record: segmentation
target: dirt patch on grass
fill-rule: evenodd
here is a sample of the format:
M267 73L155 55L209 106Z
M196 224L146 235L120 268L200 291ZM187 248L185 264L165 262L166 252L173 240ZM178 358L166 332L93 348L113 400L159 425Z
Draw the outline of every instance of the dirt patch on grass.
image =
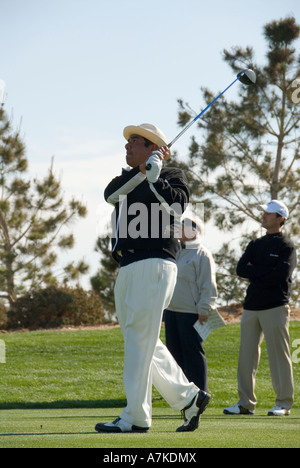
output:
M226 322L231 323L238 323L240 322L243 310L243 306L240 304L231 304L231 305L224 307L218 309L220 313ZM291 309L290 319L293 321L300 321L300 308L293 308L295 309Z

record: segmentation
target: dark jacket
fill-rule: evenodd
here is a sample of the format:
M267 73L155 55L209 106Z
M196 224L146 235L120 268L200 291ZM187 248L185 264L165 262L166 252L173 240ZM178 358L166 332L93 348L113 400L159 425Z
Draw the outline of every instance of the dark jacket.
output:
M250 242L245 252L239 261L237 267L237 273L240 277L249 279L250 283L247 292L244 304L244 308L248 310L264 310L273 308L288 304L291 291L292 274L296 264L296 253L294 245L292 241L281 233L276 234L271 234Z
M141 173L138 168L122 171L122 175L113 179L104 191L105 200L115 206L113 217L112 253L114 258L119 262L129 253L141 258L156 257L175 259L178 248L178 236L174 230L177 220L179 225L180 219L189 201L189 192L186 178L182 170L170 167L163 167L159 178L156 183L149 183L145 175Z

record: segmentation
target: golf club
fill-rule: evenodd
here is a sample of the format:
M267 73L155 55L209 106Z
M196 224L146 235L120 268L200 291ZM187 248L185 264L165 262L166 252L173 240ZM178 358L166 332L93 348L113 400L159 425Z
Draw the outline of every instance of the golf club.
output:
M238 81L246 85L250 85L255 84L256 80L256 75L254 71L250 69L244 69L237 74L237 78L223 91L219 95L203 110L192 120L188 124L167 146L169 148L194 124L212 105L215 102L235 83ZM146 170L150 170L152 165L147 163Z
M235 82L239 81L244 84L247 85L255 84L256 80L256 75L254 71L250 69L244 69L238 73L237 78L222 92L203 110L175 137L168 145L167 145L169 149L199 118L212 106L212 104L218 100Z

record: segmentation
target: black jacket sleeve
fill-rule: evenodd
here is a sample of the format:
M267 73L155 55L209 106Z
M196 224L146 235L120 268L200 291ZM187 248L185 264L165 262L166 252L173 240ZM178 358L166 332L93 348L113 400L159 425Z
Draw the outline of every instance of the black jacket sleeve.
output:
M159 202L164 204L167 206L176 214L182 215L186 206L189 201L189 192L186 178L184 174L180 169L174 168L169 168L162 171L161 175L158 180L154 183L150 183L150 188L155 195Z
M260 271L260 267L254 266L255 260L255 248L254 243L252 240L247 247L244 254L242 256L237 265L237 275L243 278L250 279L259 276L261 272Z
M242 256L237 265L237 275L241 277L246 279L253 280L256 278L261 278L266 275L269 275L272 271L273 267L269 265L257 264L256 257L257 253L256 252L256 246L255 241L251 241L247 247L244 254Z
M291 277L294 269L296 265L296 253L295 249L291 246L286 246L281 253L279 261L276 266L270 269L268 273L258 278L255 278L253 282L254 284L258 280L261 286L274 286L282 283L288 281Z
M280 256L276 265L275 266L267 265L257 265L254 260L255 248L253 240L247 247L245 252L239 261L237 267L237 275L243 278L249 279L253 285L257 281L262 286L272 286L288 280L292 273L296 265L296 252L293 245L286 245L280 253Z
M119 201L119 197L123 195L127 195L137 187L141 183L145 180L146 176L140 172L139 167L129 170L123 169L121 175L115 178L109 183L104 192L104 197L107 202L115 205Z

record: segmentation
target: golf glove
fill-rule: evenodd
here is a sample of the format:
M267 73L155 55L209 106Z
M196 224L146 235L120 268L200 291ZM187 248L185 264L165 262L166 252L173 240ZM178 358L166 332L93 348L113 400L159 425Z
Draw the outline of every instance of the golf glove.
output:
M153 151L146 163L146 176L149 182L151 183L155 183L158 179L162 168L163 162L160 157L160 156L164 156L158 151Z

